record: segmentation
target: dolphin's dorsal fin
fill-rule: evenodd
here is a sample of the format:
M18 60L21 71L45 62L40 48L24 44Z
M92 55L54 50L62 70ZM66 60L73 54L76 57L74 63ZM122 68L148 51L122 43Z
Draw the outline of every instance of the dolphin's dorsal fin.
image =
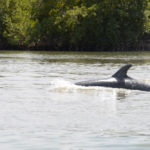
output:
M127 72L132 65L130 64L128 64L124 66L117 71L112 77L120 79L127 78L128 76L127 77Z

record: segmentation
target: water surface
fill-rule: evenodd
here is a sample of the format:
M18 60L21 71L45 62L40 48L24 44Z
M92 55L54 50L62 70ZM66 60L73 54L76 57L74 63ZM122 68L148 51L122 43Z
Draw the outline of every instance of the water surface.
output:
M24 51L1 51L0 54L0 135L0 148L6 150L108 150L106 149L113 150L149 150L150 148L150 92L134 91L122 89L117 89L97 87L82 87L74 85L75 82L86 80L109 77L125 64L132 63L133 67L129 71L128 75L145 82L150 83L150 54L147 52L133 52L123 53L115 52L111 53L85 52L48 52L44 51L40 52Z

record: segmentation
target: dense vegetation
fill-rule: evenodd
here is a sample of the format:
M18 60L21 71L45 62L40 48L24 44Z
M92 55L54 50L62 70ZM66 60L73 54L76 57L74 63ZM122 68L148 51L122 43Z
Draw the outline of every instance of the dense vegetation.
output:
M102 50L123 49L128 48L136 44L137 41L142 37L144 33L150 33L149 25L148 20L146 23L145 14L145 10L148 18L149 13L148 8L146 11L147 5L147 0L70 0L72 1L66 0L0 0L0 48L8 48L12 47L25 48L29 48L31 47L35 49L41 48L44 49L48 49L81 50Z
M149 1L145 11L146 20L145 27L145 33L150 35L150 3Z

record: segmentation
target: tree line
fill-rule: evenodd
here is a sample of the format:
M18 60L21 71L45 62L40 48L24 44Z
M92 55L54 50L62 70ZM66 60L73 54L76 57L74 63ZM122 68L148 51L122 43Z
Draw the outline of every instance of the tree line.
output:
M66 0L0 0L0 49L21 48L45 49L58 50L98 50L127 49L135 45L148 30L146 27L146 17L145 13L147 6L148 0L70 0L72 1Z

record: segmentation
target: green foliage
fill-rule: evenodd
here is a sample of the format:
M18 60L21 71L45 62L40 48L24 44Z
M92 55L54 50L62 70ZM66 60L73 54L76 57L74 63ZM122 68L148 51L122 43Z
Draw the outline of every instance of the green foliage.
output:
M91 1L83 0L57 0L53 1L47 0L0 0L0 37L6 39L10 44L17 45L30 45L30 43L34 43L38 46L43 45L48 46L52 48L77 49L88 50L95 49L95 50L112 48L116 49L124 47L129 47L138 41L145 31L150 32L148 27L149 22L145 20L145 12L148 17L149 9L146 10L147 0L89 0Z
M41 40L43 39L53 43L56 42L56 44L61 42L65 46L66 44L69 48L82 49L90 49L113 48L128 47L132 45L133 43L137 42L140 37L144 32L144 24L145 20L144 11L146 7L146 1L140 0L100 0L102 1L96 0L89 1L83 0L74 0L70 1L64 0L58 0L51 2L47 0L42 3L41 9L43 10L39 16L37 25L38 31L42 31L40 34L39 32L37 38ZM38 29L41 27L41 30Z
M147 9L146 7L145 14L146 18L145 29L147 34L150 34L150 2L148 2Z
M5 4L4 0L1 0L0 3L0 43L2 43L4 40L3 32L5 28L4 22L3 19L5 13L5 9L4 4ZM1 45L2 44L0 44L0 45Z
M5 26L5 28L3 31L3 36L8 39L9 42L14 45L23 45L27 43L30 37L29 36L30 27L31 29L34 25L34 19L33 21L31 16L32 6L32 1L30 0L5 0L4 9L5 7L5 13L3 16L3 22Z

